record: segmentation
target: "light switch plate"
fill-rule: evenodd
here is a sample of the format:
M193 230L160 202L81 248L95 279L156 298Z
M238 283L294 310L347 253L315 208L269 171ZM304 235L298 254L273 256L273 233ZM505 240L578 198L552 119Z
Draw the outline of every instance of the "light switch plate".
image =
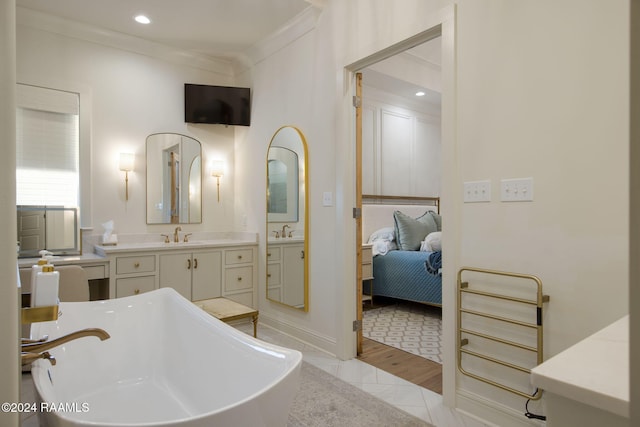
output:
M484 180L482 181L473 181L464 183L464 190L463 201L466 203L489 202L491 201L491 180Z
M332 192L324 192L323 195L323 206L327 207L333 205Z
M521 178L517 179L505 179L501 180L501 201L506 202L510 202L533 201L533 178Z

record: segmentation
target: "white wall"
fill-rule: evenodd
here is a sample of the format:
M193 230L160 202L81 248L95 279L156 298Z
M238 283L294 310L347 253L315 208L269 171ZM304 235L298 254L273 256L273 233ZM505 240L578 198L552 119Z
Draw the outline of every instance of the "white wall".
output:
M165 233L174 227L170 225L146 225L145 139L150 134L164 132L182 133L195 138L201 142L203 154L203 223L182 227L184 232L201 231L228 231L234 229L233 205L234 149L234 128L221 125L194 125L184 123L183 86L186 82L227 86L232 83L231 65L223 63L204 66L188 56L177 60L163 54L162 46L146 45L135 39L113 41L129 50L109 46L109 36L104 38L79 25L18 9L17 46L17 78L19 82L70 90L83 90L81 103L91 103L91 186L89 194L93 202L81 212L83 226L93 226L95 235L103 232L101 224L113 218L117 233ZM135 152L135 171L129 174L129 201L125 202L124 173L118 170L118 154L122 152ZM221 178L220 204L216 202L216 183L209 170L211 159L225 159L227 164L227 174ZM87 38L95 42L83 41L77 37Z
M456 44L455 147L448 147L456 164L444 164L447 184L490 178L494 199L488 204L462 204L462 187L442 188L449 211L443 212L453 259L448 259L450 272L464 265L535 274L543 280L545 292L552 297L545 314L545 357L550 357L627 313L628 290L628 133L627 129L628 55L626 1L610 2L572 0L531 2L460 0L457 4ZM351 94L343 67L427 29L423 26L452 1L412 1L390 11L386 2L361 0L354 2L328 2L313 32L257 64L252 71L256 92L254 111L257 118L249 132L252 140L261 140L265 150L271 132L282 124L298 124L308 137L310 147L311 217L311 311L304 315L265 303L261 289L261 311L268 317L301 329L306 336L319 335L327 342L336 342L336 353L349 352L350 291L355 274L350 209L353 203L353 141L349 105ZM459 376L457 390L465 403L479 392L495 410L503 402L507 416L522 413L524 400ZM528 203L502 203L497 199L500 179L533 176L535 185L535 201ZM264 153L237 153L238 160L253 169L264 169ZM260 200L253 220L258 227L263 218L263 182L250 198ZM328 209L319 205L320 193L329 190L335 191L336 206ZM455 296L450 290L445 301L445 320L454 322ZM445 286L455 287L455 279L451 273L443 279ZM452 327L445 338L450 352L453 344ZM262 171L246 180L264 179ZM344 314L335 304L344 300Z

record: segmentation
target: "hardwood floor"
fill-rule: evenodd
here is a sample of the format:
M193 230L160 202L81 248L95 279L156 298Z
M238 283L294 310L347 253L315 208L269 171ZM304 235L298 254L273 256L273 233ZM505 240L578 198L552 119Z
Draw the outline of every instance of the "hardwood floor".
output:
M372 340L367 338L363 338L363 353L357 358L362 361L420 386L438 393L442 395L442 365L432 361Z

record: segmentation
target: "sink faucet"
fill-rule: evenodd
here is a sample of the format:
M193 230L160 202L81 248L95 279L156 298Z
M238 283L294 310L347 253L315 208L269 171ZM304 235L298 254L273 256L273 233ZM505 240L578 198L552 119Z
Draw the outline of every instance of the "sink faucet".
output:
M174 242L178 243L179 241L179 231L182 231L181 227L179 225L174 231Z
M286 236L286 228L290 228L291 227L287 224L283 225L281 235L284 239Z
M27 365L41 358L50 360L52 364L55 364L55 358L46 351L52 348L82 337L94 336L99 338L103 341L111 337L105 330L97 328L88 328L74 332L50 341L48 340L44 341L28 342L21 345L21 354L22 366Z

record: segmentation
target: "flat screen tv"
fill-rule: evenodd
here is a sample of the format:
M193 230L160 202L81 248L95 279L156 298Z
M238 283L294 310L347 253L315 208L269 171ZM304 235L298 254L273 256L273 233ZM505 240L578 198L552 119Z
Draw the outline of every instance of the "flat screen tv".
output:
M250 88L237 87L215 86L185 83L185 122L190 123L200 123L250 126Z

